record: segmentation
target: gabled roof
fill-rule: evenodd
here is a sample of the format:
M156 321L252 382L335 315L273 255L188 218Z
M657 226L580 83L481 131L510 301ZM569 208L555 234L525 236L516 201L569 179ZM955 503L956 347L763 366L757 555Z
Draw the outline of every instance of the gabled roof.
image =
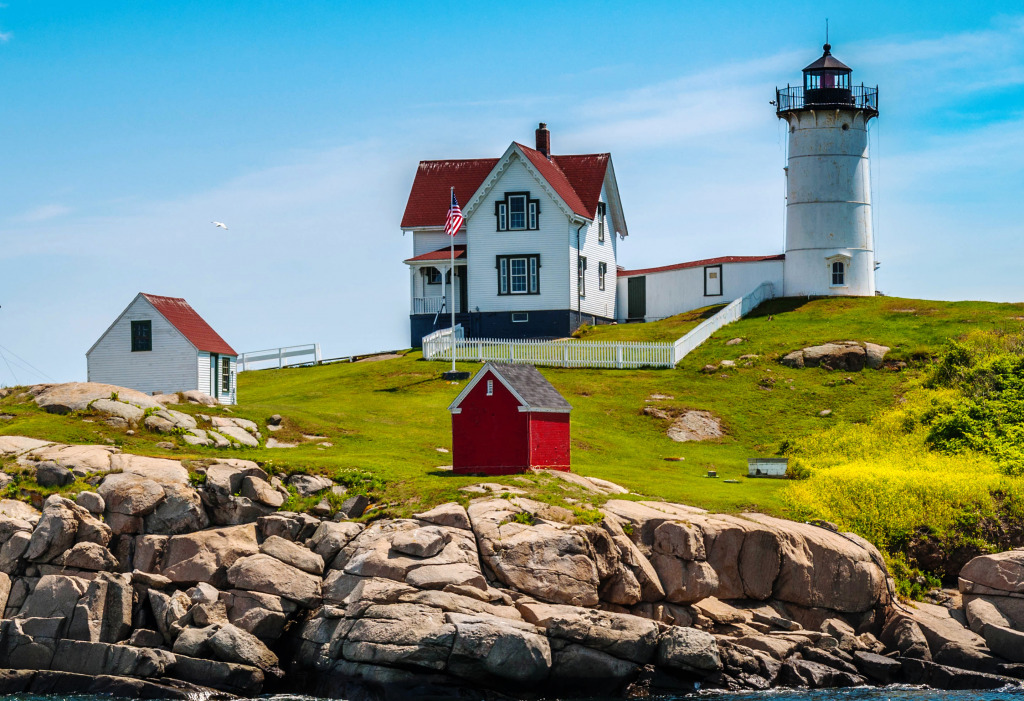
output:
M441 261L450 260L451 256L451 250L449 246L441 249L416 256L405 260L404 262L408 263L432 261ZM465 244L454 245L454 256L456 260L466 258L467 248Z
M449 411L456 413L460 410L459 406L483 377L490 371L514 395L521 405L520 411L529 411L559 413L569 413L572 407L541 373L532 365L500 364L488 362L483 366L449 407Z
M470 159L466 160L420 161L401 224L401 228L443 227L448 212L450 187L454 186L457 199L464 209L501 159ZM541 152L518 143L514 143L541 177L546 181L574 214L591 220L595 217L611 154L555 155L548 159Z
M238 356L237 352L233 349L198 314L183 298L173 298L141 293L144 298L180 332L197 350L233 356Z
M764 256L728 256L694 261L658 267L630 270L621 269L617 270L617 277L623 277L663 272L728 263L743 263L785 260L785 254Z

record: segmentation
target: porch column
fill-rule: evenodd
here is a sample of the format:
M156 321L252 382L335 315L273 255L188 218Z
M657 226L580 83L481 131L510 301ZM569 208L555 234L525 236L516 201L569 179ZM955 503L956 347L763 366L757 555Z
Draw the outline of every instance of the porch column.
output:
M414 301L416 296L416 278L417 268L414 266L409 266L410 276L410 315L415 313Z

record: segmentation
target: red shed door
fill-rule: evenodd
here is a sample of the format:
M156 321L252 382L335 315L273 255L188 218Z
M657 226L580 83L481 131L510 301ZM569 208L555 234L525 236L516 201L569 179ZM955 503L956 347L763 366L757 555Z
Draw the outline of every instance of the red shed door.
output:
M489 370L459 406L460 412L452 415L453 437L453 470L458 473L481 473L495 475L525 471L529 468L530 442L528 414L519 411L519 401Z
M535 467L556 469L566 471L570 470L570 413L560 413L535 412L530 414L531 450L531 465Z

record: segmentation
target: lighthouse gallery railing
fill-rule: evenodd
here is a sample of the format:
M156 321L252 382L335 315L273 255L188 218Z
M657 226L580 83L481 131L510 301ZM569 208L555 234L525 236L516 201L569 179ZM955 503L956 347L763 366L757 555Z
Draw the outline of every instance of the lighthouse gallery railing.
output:
M813 95L806 95L803 86L790 86L776 89L776 103L777 113L793 110L820 108L853 108L874 112L878 112L878 88L866 87L862 85L853 87L848 90L830 89L817 89L809 91Z

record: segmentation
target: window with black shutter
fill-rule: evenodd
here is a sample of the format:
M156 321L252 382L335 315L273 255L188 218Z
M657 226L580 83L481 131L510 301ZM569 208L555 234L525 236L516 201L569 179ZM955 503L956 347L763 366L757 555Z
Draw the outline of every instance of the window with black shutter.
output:
M131 321L131 348L132 352L152 350L152 324L151 320L144 320L140 321Z

